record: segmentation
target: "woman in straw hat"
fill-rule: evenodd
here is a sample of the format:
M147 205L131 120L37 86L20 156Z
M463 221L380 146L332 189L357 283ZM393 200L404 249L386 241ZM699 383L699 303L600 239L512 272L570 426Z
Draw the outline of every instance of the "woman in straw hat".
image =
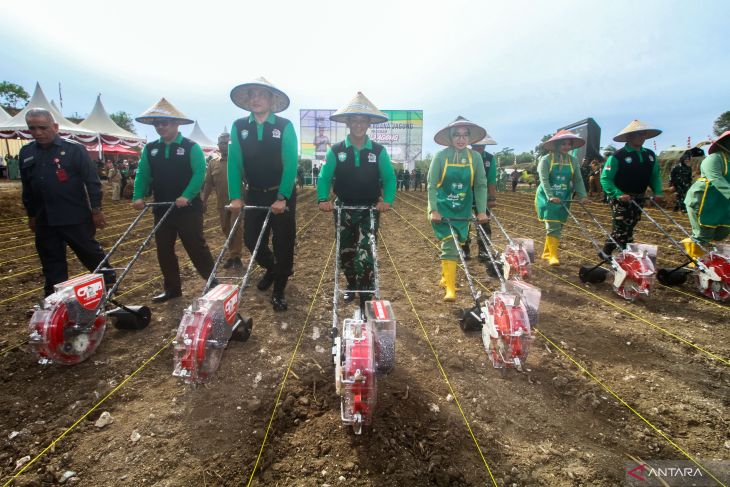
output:
M199 195L204 182L206 167L204 153L198 144L182 136L178 130L180 125L192 124L193 120L185 116L163 97L161 100L135 119L140 123L152 125L160 136L158 140L149 143L143 148L134 183L133 206L138 210L144 207L144 196L151 184L154 201L175 201L176 208L169 216L155 234L157 257L164 280L164 292L152 298L153 302L162 302L182 295L178 261L175 252L175 243L178 235L199 274L207 280L215 264L203 234L203 205ZM153 211L157 222L166 209L156 206Z
M584 145L586 141L568 130L561 130L542 144L543 149L549 152L540 158L537 168L539 180L535 201L538 219L545 223L547 233L542 256L552 266L559 265L558 249L563 225L569 216L565 207L569 207L574 192L583 202L587 202L586 192L578 160L568 152Z
M730 131L726 131L710 145L707 157L701 162L700 169L701 176L688 190L685 200L688 215L692 229L692 240L688 239L682 240L689 254L696 258L702 256L702 251L696 243L707 244L713 241L720 241L730 236L730 171L729 167L730 153Z
M296 134L290 121L274 114L285 110L289 105L289 97L264 78L257 79L234 87L230 95L234 104L250 112L248 116L236 120L232 125L228 164L228 187L231 211L238 212L244 205L241 192L241 182L245 179L247 187L245 194L245 205L271 206L270 232L266 232L257 253L256 262L267 271L257 285L259 290L266 290L273 284L271 303L275 311L285 311L288 307L284 292L294 263L296 194L295 185L298 161L298 146ZM250 252L254 249L266 216L264 211L253 211L244 218L244 241ZM268 246L269 233L273 233L272 242L273 252Z
M370 140L367 134L370 125L386 122L388 117L373 105L362 93L358 92L353 99L329 117L332 121L346 123L350 134L342 141L332 146L326 155L326 161L319 175L317 190L320 210L329 212L333 210L333 204L329 200L330 189L334 177L334 194L343 206L375 206L379 213L387 211L395 198L396 188L396 179L389 155L383 146ZM340 261L347 280L347 291L343 297L347 303L355 298L354 290L374 290L373 257L369 240L371 233L369 210L345 210L341 212L340 246ZM369 293L360 294L361 303L369 297ZM377 232L379 218L376 212L375 228Z
M650 186L658 202L664 198L659 164L653 151L642 146L647 139L658 136L662 131L651 127L647 124L638 120L634 120L612 139L626 144L608 158L601 175L601 184L611 206L612 214L612 230L611 237L624 249L628 243L633 242L633 231L641 216L641 210L631 203L632 199L641 206L644 200L646 189ZM602 249L601 257L606 258L615 250L616 246L609 238Z
M449 225L442 221L443 218L470 218L472 214L472 202L476 201L477 218L480 224L487 222L487 179L480 154L468 148L468 144L472 144L486 137L486 131L481 127L460 116L435 134L434 141L447 147L436 154L431 162L428 175L428 210L435 235L441 240L441 248L442 278L439 284L446 289L444 301L454 301L456 297L456 271L459 254L452 237ZM455 221L450 223L456 230L461 245L465 242L469 232L469 221Z

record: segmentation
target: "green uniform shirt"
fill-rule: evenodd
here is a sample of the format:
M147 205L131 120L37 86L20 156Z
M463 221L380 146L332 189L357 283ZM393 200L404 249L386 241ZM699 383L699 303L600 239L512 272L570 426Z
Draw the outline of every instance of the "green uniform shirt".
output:
M204 153L198 144L194 143L190 152L190 163L192 171L192 176L181 196L191 200L199 194L203 185L205 178L206 166ZM147 146L145 146L140 159L137 170L134 187L133 200L142 199L147 192L152 179L150 167L147 154ZM165 145L165 158L169 159L170 144L165 143L161 137L159 141ZM182 142L183 137L179 132L173 143L178 144Z
M730 155L722 151L718 151L706 157L701 163L700 167L701 177L690 187L685 198L685 202L696 214L699 225L712 228L719 227L730 227L730 171L729 167Z
M446 158L453 163L456 158L456 150L452 147L448 147L436 153L430 165L428 176L428 192L429 212L435 209L442 213L438 208L438 184L441 179ZM485 213L487 206L487 178L485 173L481 155L477 152L467 148L460 152L459 157L462 158L466 157L466 151L472 151L474 173L473 190L476 209L478 213ZM469 208L468 213L460 216L467 217L471 216L471 208Z
M543 190L546 194L548 199L556 196L550 180L551 162L557 165L570 163L572 167L572 189L571 194L574 190L579 200L587 196L580 169L580 165L575 157L569 154L564 155L549 153L541 157L538 163L538 167L539 183ZM570 194L565 197L558 195L560 199L570 199Z
M615 176L618 170L619 162L612 154L607 160L600 178L601 184L608 197L617 198L624 194L614 183ZM659 196L663 194L661 175L658 160L655 159L649 185L655 195ZM640 164L644 164L644 147L640 152L626 144L624 147L626 151L636 153L638 156Z
M378 167L383 189L383 200L385 203L392 204L394 200L396 192L396 176L389 156L387 152L384 148L378 157ZM326 161L320 172L317 185L318 201L328 200L331 186L337 163L337 159L331 148L327 150ZM356 168L360 166L360 150L365 149L372 150L372 142L366 134L363 147L354 149L355 163ZM349 135L345 138L345 144L347 148L352 146Z
M291 195L295 184L298 162L298 142L292 123L288 122L285 127L282 136L282 146L281 150L283 170L279 187L279 194L288 199ZM231 138L231 142L229 146L228 167L228 192L231 200L241 198L241 181L243 177L245 163L238 137L234 134ZM257 140L261 142L263 135L264 123L273 124L276 116L271 112L266 120L261 124L256 121L257 131ZM249 122L254 122L255 118L252 112L249 116Z

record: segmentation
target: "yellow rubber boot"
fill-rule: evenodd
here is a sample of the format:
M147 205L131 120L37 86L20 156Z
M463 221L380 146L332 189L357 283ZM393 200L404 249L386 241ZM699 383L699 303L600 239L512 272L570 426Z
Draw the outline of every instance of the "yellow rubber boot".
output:
M704 253L698 244L696 244L691 238L686 238L681 241L684 247L686 252L694 259L698 259L704 255ZM691 267L695 267L694 261L687 266Z
M446 260L442 260L442 266L443 280L444 278L446 292L444 296L444 301L453 302L456 298L456 275L457 263L454 261Z
M547 260L550 258L550 254L548 244L548 242L547 237L544 244L543 252L541 258Z
M559 239L553 236L547 236L545 242L548 249L549 257L549 266L555 266L560 265L560 262L558 256Z

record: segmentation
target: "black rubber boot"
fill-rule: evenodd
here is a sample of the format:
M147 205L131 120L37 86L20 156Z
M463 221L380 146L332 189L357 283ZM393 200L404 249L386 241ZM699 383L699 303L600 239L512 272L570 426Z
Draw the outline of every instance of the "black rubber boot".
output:
M343 302L348 303L355 299L357 293L352 292L357 289L357 283L356 278L352 277L347 277L347 290L343 296Z
M262 291L269 289L274 282L274 273L270 270L266 270L264 276L259 280L257 284L257 288Z
M272 293L271 302L274 311L286 311L288 308L288 306L284 293L288 280L288 276L283 277L276 277L274 280L274 288Z
M611 241L605 243L601 251L599 251L598 256L600 258L607 261L610 260L612 252L618 247L615 243Z
M465 243L462 245L462 249L464 254L464 258L465 260L469 260L471 259L470 248L470 239L467 239Z

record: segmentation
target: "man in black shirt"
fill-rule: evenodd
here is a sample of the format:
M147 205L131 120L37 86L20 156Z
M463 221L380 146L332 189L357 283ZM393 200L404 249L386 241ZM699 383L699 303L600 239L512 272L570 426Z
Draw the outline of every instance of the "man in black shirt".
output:
M35 233L35 245L40 258L45 279L44 290L45 296L51 295L55 284L68 280L68 268L66 258L66 245L70 246L85 267L92 272L104 259L105 253L98 241L94 238L96 229L102 229L107 225L101 208L102 202L101 184L96 169L83 145L62 139L58 134L58 125L50 112L44 109L35 108L28 111L25 118L30 132L35 140L20 149L20 168L22 184L22 200L27 212L29 229ZM108 285L114 281L114 272L105 272L105 279Z

